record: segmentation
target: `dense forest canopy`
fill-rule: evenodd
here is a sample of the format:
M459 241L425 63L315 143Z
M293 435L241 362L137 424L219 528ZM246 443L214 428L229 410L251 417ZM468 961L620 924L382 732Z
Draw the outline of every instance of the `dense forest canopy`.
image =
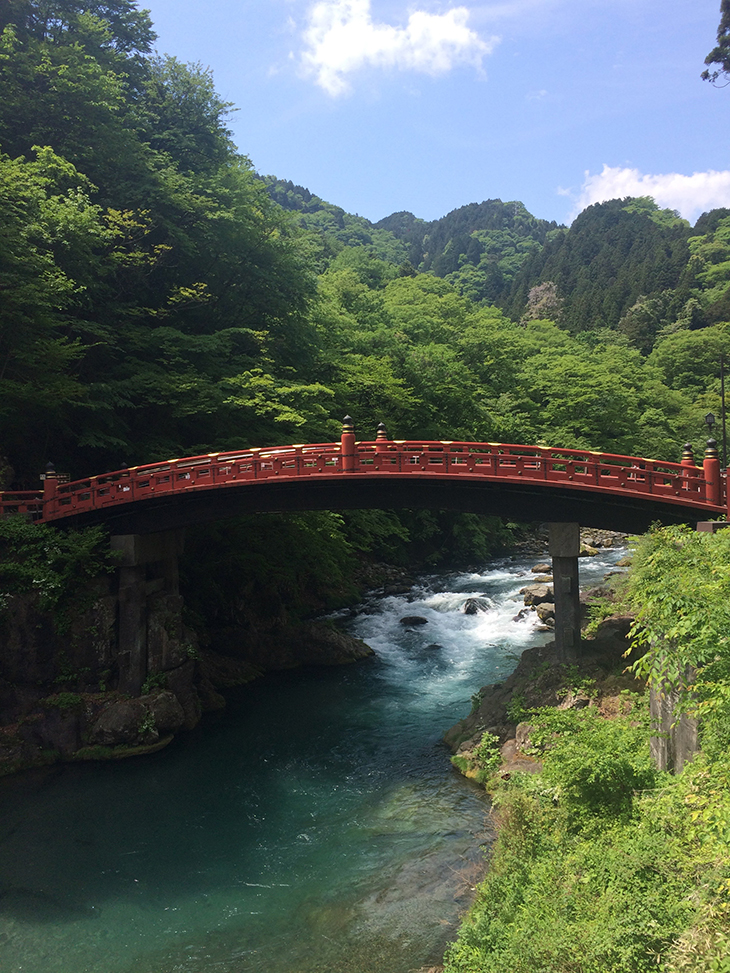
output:
M592 205L568 228L535 218L517 201L471 203L429 224L404 211L373 224L279 178L259 176L233 143L227 122L233 107L218 96L209 69L156 53L150 16L131 0L10 0L0 12L0 216L4 230L0 243L0 437L5 486L31 487L49 459L73 477L174 455L259 444L336 438L344 413L354 414L361 438L371 438L380 419L397 437L469 438L583 447L676 459L685 439L701 446L703 413L719 409L719 361L730 348L730 211L705 213L694 227L649 199L627 199Z

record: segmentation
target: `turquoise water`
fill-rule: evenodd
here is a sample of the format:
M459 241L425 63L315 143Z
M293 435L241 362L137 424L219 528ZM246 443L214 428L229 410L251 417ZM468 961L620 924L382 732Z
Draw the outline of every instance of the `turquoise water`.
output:
M289 672L257 682L233 695L226 712L157 754L131 761L55 767L0 781L0 970L4 973L366 973L406 973L437 962L471 896L490 837L486 795L454 772L439 737L469 709L469 696L480 686L507 676L521 650L546 636L535 632L533 619L512 621L522 602L515 593L528 581L529 562L503 560L474 573L424 578L412 596L372 600L346 626L374 646L378 656L352 667ZM602 577L619 555L610 553L581 567L585 577ZM490 611L466 617L460 609L471 594L489 598ZM404 614L425 617L428 623L413 629L399 624Z

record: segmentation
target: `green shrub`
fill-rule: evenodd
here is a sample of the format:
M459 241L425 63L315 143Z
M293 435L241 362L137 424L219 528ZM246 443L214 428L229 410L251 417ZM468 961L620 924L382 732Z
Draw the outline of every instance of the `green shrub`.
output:
M53 707L63 711L69 711L81 709L83 705L83 698L78 694L70 692L61 692L44 700L45 705Z
M526 705L524 694L514 694L508 703L506 711L508 719L513 723L518 724L525 721L529 717L530 712Z
M445 973L645 973L663 969L673 944L694 919L696 907L687 893L698 870L684 797L664 789L671 780L656 773L649 756L650 725L643 703L635 700L632 714L607 720L593 707L580 710L541 709L531 714L536 736L544 748L542 774L512 774L507 782L493 777L493 798L498 834L487 877L473 906L445 960ZM665 786L652 790L658 780Z
M482 736L480 743L474 749L474 754L481 770L489 774L498 769L501 763L500 746L499 737L491 732L485 731Z
M101 574L114 571L114 561L105 531L98 527L75 530L60 530L46 524L34 524L22 517L17 516L0 519L0 611L7 605L8 596L16 594L37 593L40 609L54 613L59 631L66 631L75 615L89 607L91 602L86 583Z

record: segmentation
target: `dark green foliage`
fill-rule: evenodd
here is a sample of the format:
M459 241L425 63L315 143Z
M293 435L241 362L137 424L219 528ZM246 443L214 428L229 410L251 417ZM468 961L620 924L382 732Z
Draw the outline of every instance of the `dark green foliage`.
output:
M544 248L532 256L514 280L509 306L513 314L520 314L525 306L529 287L538 282L551 281L557 285L558 293L564 300L561 323L571 331L576 332L603 327L616 328L622 316L642 295L650 296L677 286L689 256L687 241L691 232L688 223L669 211L661 210L649 199L624 199L591 205L578 216L568 231L547 241Z
M700 77L715 83L720 76L727 77L730 73L730 0L721 0L720 9L721 17L717 33L717 46L705 57L705 65L719 65L713 70L705 70Z
M730 533L721 531L714 535L679 527L653 529L637 541L627 588L628 599L637 614L633 629L637 655L631 667L659 691L675 686L681 690L683 709L702 716L702 731L705 748L711 759L724 759L728 751L728 717L730 713L730 602Z
M427 223L406 212L393 214L376 224L378 228L390 231L408 246L409 260L412 266L448 279L461 293L478 302L501 304L516 274L532 253L539 251L550 235L557 231L557 224L533 218L520 203L488 200L479 204L473 203L455 210L438 220Z
M530 724L537 728L530 739L542 741L549 751L545 761L544 781L556 789L554 794L565 812L567 825L574 828L589 827L591 817L626 819L632 814L635 794L653 786L657 776L646 743L650 726L647 713L635 708L631 724L623 720L606 720L592 707L575 711L542 710L530 716ZM550 738L558 733L557 743ZM641 713L643 720L635 718Z
M310 378L315 336L306 314L315 289L308 248L283 212L270 201L246 159L234 151L225 122L229 107L216 94L209 71L171 59L148 56L153 37L148 17L127 0L96 4L16 2L6 9L0 44L0 145L12 157L0 156L0 215L7 230L0 244L0 298L5 326L0 344L0 437L21 486L30 486L50 458L72 476L176 454L301 437L298 429L324 415L330 392Z
M44 524L34 524L21 517L0 518L0 611L6 607L9 595L34 594L38 596L40 609L54 613L62 629L73 616L73 612L78 606L78 596L85 597L84 584L103 573L113 571L114 561L109 549L107 536L100 527L76 531L61 531Z
M185 65L172 56L150 59L139 108L146 141L153 150L163 153L176 162L182 171L202 173L211 172L228 160L233 150L230 132L224 122L233 106L221 100L215 90L211 71L199 64Z
M90 16L101 24L106 32L103 41L92 53L97 57L102 57L104 52L126 56L149 52L156 38L151 23L148 10L139 10L136 0L6 0L0 12L0 30L11 24L23 34L40 41L51 40L56 42L65 37L73 38L74 42L86 40L83 26Z
M351 577L355 562L340 515L325 512L284 515L261 515L189 530L184 559L181 563L182 590L190 617L209 631L217 631L233 626L250 624L251 619L263 615L268 625L295 620L302 615L333 608L357 593Z

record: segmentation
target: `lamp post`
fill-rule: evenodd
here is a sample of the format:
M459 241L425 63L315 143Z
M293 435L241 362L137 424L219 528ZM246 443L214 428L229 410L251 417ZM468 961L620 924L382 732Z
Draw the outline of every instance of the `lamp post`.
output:
M716 417L712 412L708 412L704 417L704 421L708 428L708 438L712 438L712 429L716 421Z
M723 469L727 469L727 446L726 423L725 390L724 355L721 353L720 360L721 396L722 439L723 447L722 459Z

